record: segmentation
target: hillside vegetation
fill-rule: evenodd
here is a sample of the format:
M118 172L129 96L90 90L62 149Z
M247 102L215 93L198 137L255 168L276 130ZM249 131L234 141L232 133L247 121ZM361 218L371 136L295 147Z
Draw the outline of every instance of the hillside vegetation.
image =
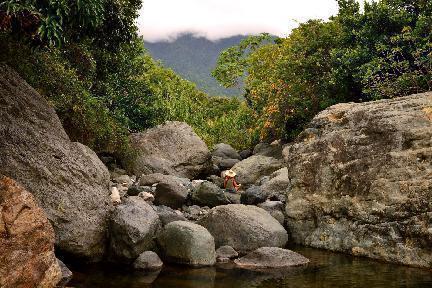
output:
M135 23L142 1L114 1L108 0L62 1L51 0L39 1L28 0L24 1L8 0L0 4L0 60L7 63L19 72L26 81L47 98L54 107L71 139L86 144L98 152L115 152L127 150L129 133L143 130L162 123L167 120L186 121L210 145L219 142L227 142L238 148L251 146L253 139L252 134L243 132L253 126L253 117L250 109L239 100L219 97L211 98L196 88L194 84L183 79L173 72L154 61L144 48L142 39L138 37Z
M0 61L8 63L15 69L54 106L70 138L88 145L98 152L115 152L127 150L129 133L143 130L169 120L186 121L210 146L218 142L225 142L239 149L250 146L260 140L270 141L276 139L292 140L316 113L336 103L351 101L358 102L407 95L432 89L432 2L427 0L384 0L365 4L363 11L355 0L339 0L339 13L328 21L312 20L302 24L285 39L275 39L266 34L249 37L222 52L212 73L225 87L232 87L245 78L245 101L220 97L210 97L195 86L153 60L144 48L143 41L137 34L135 23L141 4L140 0L123 1L101 0L71 1L43 0L8 0L0 3Z
M182 77L197 84L198 88L212 96L241 96L244 92L242 83L232 88L225 88L216 81L211 75L211 70L216 64L217 59L220 53L225 49L238 44L246 37L241 35L220 39L216 41L211 41L204 37L197 36L189 33L185 33L177 36L176 40L152 42L145 42L145 47L155 60L160 60L165 67L172 69Z

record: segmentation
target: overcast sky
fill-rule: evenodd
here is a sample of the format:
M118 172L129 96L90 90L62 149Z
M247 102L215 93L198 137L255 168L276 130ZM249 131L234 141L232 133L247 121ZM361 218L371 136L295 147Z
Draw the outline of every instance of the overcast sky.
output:
M328 17L337 13L337 5L336 0L143 0L143 5L138 22L140 33L148 41L154 41L172 38L177 34L186 31L190 31L206 37L213 40L239 34L253 34L267 32L280 36L285 36L300 22L315 18L327 19Z

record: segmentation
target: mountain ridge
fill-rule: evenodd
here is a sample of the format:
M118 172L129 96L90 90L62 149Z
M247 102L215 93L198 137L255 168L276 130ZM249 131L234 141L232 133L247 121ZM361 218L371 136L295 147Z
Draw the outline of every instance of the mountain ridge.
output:
M150 42L144 41L145 47L153 58L160 61L164 66L173 70L184 78L195 83L197 87L212 96L221 96L240 97L243 93L243 85L228 89L221 86L211 75L211 71L215 66L220 53L227 48L235 45L248 36L242 35L238 35L216 40L210 40L202 36L199 36L192 33L184 33L179 35L174 39L162 40L155 42Z

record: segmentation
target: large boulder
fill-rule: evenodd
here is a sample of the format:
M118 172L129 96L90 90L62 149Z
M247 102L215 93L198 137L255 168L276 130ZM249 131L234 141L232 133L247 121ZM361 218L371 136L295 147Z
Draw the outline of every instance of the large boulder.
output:
M4 65L0 65L0 173L10 177L21 183L26 189L34 195L39 206L43 208L54 228L57 248L66 253L96 261L101 258L105 250L107 219L110 207L109 188L109 174L107 169L94 152L87 147L79 143L73 143L66 134L54 110L47 101L43 98L11 69Z
M218 206L210 210L208 214L200 219L198 223L208 229L215 239L216 247L228 245L240 252L248 252L264 246L284 247L288 239L287 233L281 224L263 209L253 206L249 206L237 204L228 204L230 205Z
M117 206L111 215L110 224L110 244L109 244L111 260L127 263L131 262L139 256L142 252L156 248L154 239L161 226L159 218L157 214L151 206L139 197L131 196L125 200L122 204Z
M0 287L56 287L62 277L62 273L54 253L54 232L43 210L37 206L36 202L33 196L11 179L0 175Z
M285 148L284 153L288 167L291 184L288 194L286 210L288 218L287 222L294 241L306 245L394 262L423 267L432 268L432 126L432 93L426 93L401 98L358 104L351 103L335 105L317 115L306 129L292 145Z
M202 226L190 222L182 221L176 221L168 224L158 237L158 241L164 254L165 259L169 262L194 266L210 266L216 263L215 244L214 239L210 233Z
M293 251L276 247L262 247L238 259L234 260L235 264L242 268L255 269L279 269L305 265L309 263L309 259Z
M283 162L275 158L266 156L259 155L255 155L239 162L232 167L232 170L237 173L237 177L238 182L244 186L249 186L256 183L262 176L267 176L280 169L283 167Z
M185 123L179 122L167 122L163 125L160 125L141 133L135 133L131 135L131 143L137 154L136 158L125 163L129 170L136 175L158 173L173 175L192 179L203 172L209 169L211 155L209 150L205 143L196 135L190 126Z
M220 143L215 145L212 152L212 156L216 157L220 157L223 159L234 159L241 160L241 158L239 154L233 147L228 144L222 143Z

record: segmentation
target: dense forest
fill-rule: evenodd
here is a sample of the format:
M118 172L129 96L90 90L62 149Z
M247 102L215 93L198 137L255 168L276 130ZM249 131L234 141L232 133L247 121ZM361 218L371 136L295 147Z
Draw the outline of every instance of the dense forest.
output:
M244 92L243 86L239 83L238 87L226 88L219 84L211 75L211 71L216 64L219 54L224 50L232 46L238 45L246 36L239 35L226 38L219 39L215 41L208 40L207 38L189 33L179 34L174 40L166 40L154 42L144 42L145 47L155 60L160 60L164 66L172 69L182 77L196 84L199 89L212 96L241 96Z
M76 1L72 0L7 0L0 3L0 60L15 68L37 91L46 97L55 108L70 138L88 145L98 152L127 151L127 137L130 132L140 131L168 120L186 121L210 145L220 142L228 143L238 148L248 147L260 140L270 141L276 139L291 140L316 113L331 105L341 102L390 98L430 90L432 86L432 2L427 0L383 0L365 4L363 10L355 0L339 0L339 13L327 21L312 20L302 24L287 37L274 40L267 34L249 37L221 53L213 74L225 87L233 87L246 76L244 101L219 97L210 97L195 86L153 60L144 47L143 40L138 36L135 21L142 4L140 0L123 1L97 0Z

